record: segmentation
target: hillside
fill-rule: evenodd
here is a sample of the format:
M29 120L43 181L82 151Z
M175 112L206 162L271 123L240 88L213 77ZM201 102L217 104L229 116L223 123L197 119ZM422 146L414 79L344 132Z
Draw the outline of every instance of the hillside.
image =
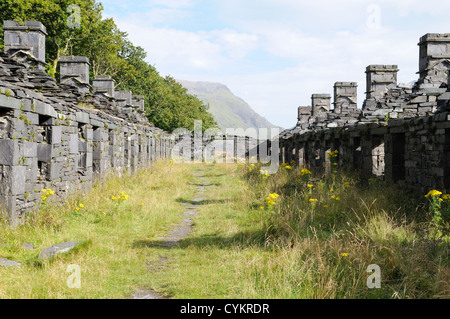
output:
M209 82L196 82L180 80L176 80L181 84L188 89L188 93L196 96L202 101L210 105L209 111L222 129L229 128L268 128L277 127L256 112L243 100L232 93L229 88L222 84Z

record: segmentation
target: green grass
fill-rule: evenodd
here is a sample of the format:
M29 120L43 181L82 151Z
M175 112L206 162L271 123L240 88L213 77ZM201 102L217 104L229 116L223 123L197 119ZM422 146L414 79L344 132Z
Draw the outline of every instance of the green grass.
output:
M154 168L140 172L133 176L127 175L122 178L112 177L97 186L85 196L77 195L61 206L48 205L35 219L33 224L25 225L13 230L5 225L0 226L1 239L0 244L0 256L22 263L23 268L0 268L0 298L123 298L141 284L139 280L147 275L146 260L155 258L144 251L135 247L137 242L162 236L182 219L179 213L180 205L173 199L183 196L192 196L192 189L186 188L185 168L172 166L166 163L158 163ZM48 262L40 262L37 257L42 249L66 241L85 241L90 243L76 252L60 256ZM82 289L69 289L66 284L68 276L67 267L72 264L80 265L82 273ZM130 197L119 204L110 197L119 195L122 191ZM34 243L35 249L30 251L22 248L22 243ZM75 212L81 202L85 207Z
M75 197L61 207L47 206L33 224L13 229L0 225L1 241L12 245L0 248L0 256L21 262L24 267L12 269L0 268L0 298L127 298L138 288L149 289L173 298L449 298L449 280L448 235L442 236L443 241L430 240L433 228L433 213L425 197L378 182L361 181L354 175L339 171L327 176L301 176L301 170L281 168L277 174L264 178L259 172L260 166L171 164L160 161L155 167L133 176L111 177L84 196ZM205 196L193 221L193 232L172 248L161 246L159 237L164 236L186 218L181 214L187 209L179 203ZM87 243L76 251L44 263L36 261L40 249L68 240L82 241ZM78 264L82 271L81 289L69 289L66 284L69 264ZM381 289L368 289L366 285L368 274L366 270L371 263L381 267ZM201 172L211 185L203 196L196 194L196 172ZM123 192L130 196L120 204L110 198ZM274 192L279 195L271 207L267 207L265 199ZM441 227L440 235L448 229L446 201L441 207L447 224ZM20 246L28 241L36 245L36 250L26 251ZM76 215L74 211L81 202L85 205ZM319 201L310 202L311 197Z

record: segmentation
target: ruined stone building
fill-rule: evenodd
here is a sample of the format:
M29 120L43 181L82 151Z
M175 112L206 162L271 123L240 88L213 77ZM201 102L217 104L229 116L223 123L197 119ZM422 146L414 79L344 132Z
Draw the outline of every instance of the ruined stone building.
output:
M4 52L0 52L0 210L14 226L21 222L27 212L39 209L41 189L49 188L56 192L56 199L63 199L77 190L89 189L92 185L110 172L133 172L140 168L147 167L158 158L169 156L174 142L172 136L150 124L145 115L143 97L134 95L129 91L117 91L110 76L100 76L89 82L89 59L81 56L62 56L59 61L60 79L59 83L45 72L45 47L46 27L39 22L29 21L23 24L11 21L4 21Z
M394 65L369 65L366 69L366 96L362 109L357 109L357 82L337 82L334 86L334 108L331 109L330 95L312 95L312 105L298 107L298 121L295 128L282 132L280 143L280 161L285 162L295 160L298 164L322 170L330 170L330 161L327 157L327 152L338 150L339 167L360 170L364 178L377 178L407 186L420 192L425 192L431 189L450 189L450 119L449 115L450 87L450 34L426 34L419 40L419 80L412 86L397 84L398 67Z

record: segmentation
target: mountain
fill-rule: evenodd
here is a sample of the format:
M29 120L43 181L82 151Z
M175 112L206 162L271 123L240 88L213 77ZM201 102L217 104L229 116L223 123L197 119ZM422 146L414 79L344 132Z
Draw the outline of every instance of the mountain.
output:
M277 126L272 124L266 119L257 113L242 99L234 95L229 88L222 84L209 82L196 82L181 80L176 80L188 90L188 93L196 96L201 100L210 105L209 112L211 113L222 130L229 128L257 128L276 128Z

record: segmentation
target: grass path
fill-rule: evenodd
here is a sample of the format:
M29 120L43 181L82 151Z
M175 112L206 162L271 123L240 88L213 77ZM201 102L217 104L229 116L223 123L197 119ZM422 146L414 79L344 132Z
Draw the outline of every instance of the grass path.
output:
M203 197L206 193L206 189L212 186L200 172L193 175L197 179L193 182L190 182L191 185L196 185L196 191L193 200L179 203L183 206L184 213L182 215L186 218L177 226L170 231L167 236L162 237L158 237L162 242L148 243L144 246L154 246L152 245L163 247L169 249L177 245L182 240L188 237L193 230L193 219L197 215L200 205L207 199ZM167 297L157 293L152 289L144 289L140 288L133 295L133 299L163 299ZM159 271L165 267L169 258L160 256L158 260L150 264L149 271L155 273Z

